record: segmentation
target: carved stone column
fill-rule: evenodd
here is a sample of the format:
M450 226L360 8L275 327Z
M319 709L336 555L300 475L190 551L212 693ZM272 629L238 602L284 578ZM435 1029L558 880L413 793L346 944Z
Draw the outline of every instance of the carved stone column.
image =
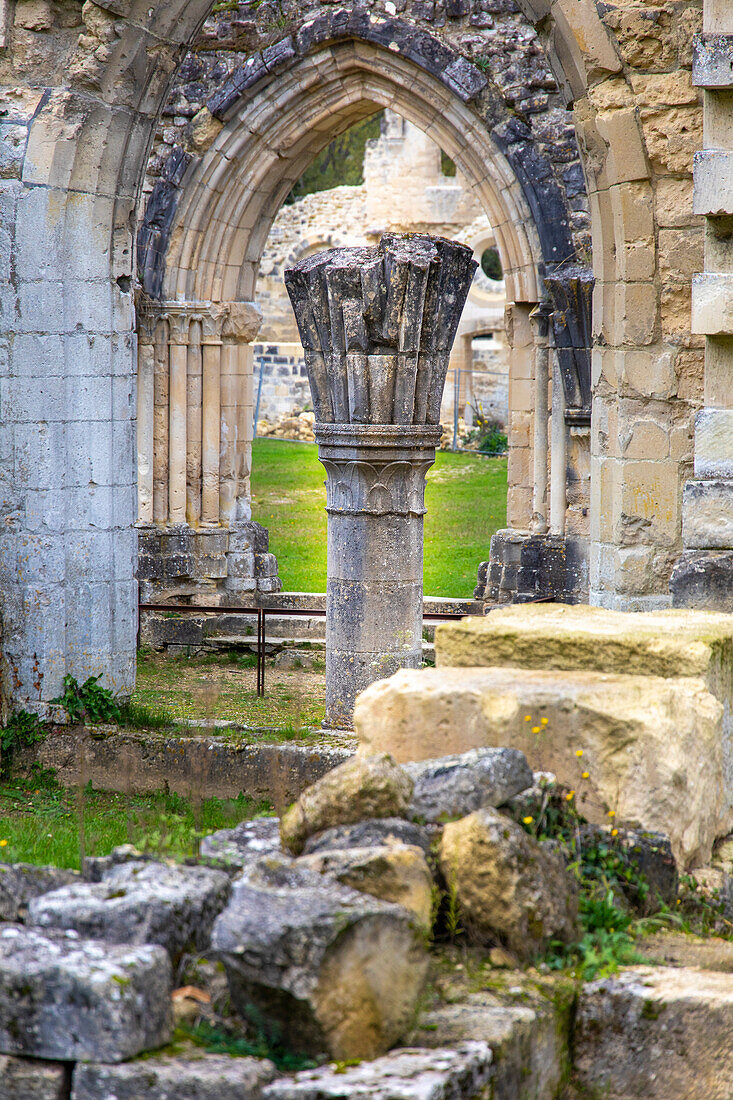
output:
M315 434L327 476L328 556L326 645L326 725L333 727L351 727L355 695L369 684L404 667L419 667L421 661L424 480L440 438L439 410L451 348L476 265L469 249L450 241L412 234L410 237L385 236L377 248L337 248L306 258L285 274L304 349L316 417Z

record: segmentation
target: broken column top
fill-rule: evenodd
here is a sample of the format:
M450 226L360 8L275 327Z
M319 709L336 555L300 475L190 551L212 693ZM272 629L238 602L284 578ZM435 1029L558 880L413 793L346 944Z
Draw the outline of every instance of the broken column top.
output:
M384 236L377 247L334 248L306 258L284 273L301 337L318 423L437 425L451 348L476 266L471 249L456 242L420 234Z

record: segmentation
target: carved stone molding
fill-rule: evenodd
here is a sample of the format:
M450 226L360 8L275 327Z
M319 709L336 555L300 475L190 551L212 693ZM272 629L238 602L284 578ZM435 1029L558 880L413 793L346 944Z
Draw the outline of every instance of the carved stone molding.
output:
M590 422L591 406L592 301L592 294L595 280L590 269L574 265L554 269L544 280L553 306L552 320L553 332L564 392L566 408L565 418L569 424L586 424Z

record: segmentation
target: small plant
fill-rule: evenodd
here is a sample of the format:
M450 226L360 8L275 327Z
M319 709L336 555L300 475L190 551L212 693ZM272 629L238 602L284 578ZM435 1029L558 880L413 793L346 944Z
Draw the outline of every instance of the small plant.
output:
M119 709L120 713L118 720L121 725L139 729L170 729L176 726L176 720L165 707L150 707L129 701L122 704Z
M1 771L3 776L7 777L12 768L13 758L18 749L42 742L46 737L46 731L36 714L23 710L14 713L2 731L0 738L0 746L2 754Z
M119 722L121 714L121 709L112 692L99 684L100 676L89 676L81 686L74 676L67 674L63 678L64 692L51 701L63 706L67 713L71 722L88 721L93 722Z
M257 1009L252 1005L247 1020L253 1033L252 1038L241 1035L222 1021L215 1024L203 1019L191 1027L180 1026L177 1030L181 1035L211 1053L226 1054L233 1057L247 1057L266 1058L272 1061L280 1071L292 1072L317 1066L314 1061L294 1053L287 1049L278 1030L270 1020L266 1022Z

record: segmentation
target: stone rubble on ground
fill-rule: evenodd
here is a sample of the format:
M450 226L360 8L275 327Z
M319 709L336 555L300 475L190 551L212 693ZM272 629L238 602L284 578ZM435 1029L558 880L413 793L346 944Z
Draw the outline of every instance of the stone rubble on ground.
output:
M469 1100L486 1095L483 1090L489 1085L492 1071L492 1051L485 1042L464 1042L453 1049L430 1050L409 1048L395 1051L373 1061L342 1069L330 1066L300 1072L293 1077L278 1080L264 1090L263 1100L464 1100Z
M169 1042L171 1034L171 964L165 951L158 946L148 945L132 947L81 939L74 933L44 933L15 924L0 925L0 1052L61 1061L88 1060L118 1062Z
M733 1029L733 982L730 975L691 968L636 967L580 986L574 1036L574 1061L578 1082L588 1095L599 1095L608 1100L726 1100L733 1095L733 1062L730 1052Z
M101 883L78 883L57 889L30 902L28 923L40 929L74 929L80 936L122 944L158 944L166 949L175 964L183 953L207 949L214 920L227 903L231 882L225 872L205 867L178 867L152 862L131 862L114 866L105 872Z
M434 759L404 763L404 769L415 783L408 813L417 820L440 822L455 817L463 817L482 807L498 807L533 784L533 774L524 755L514 748L477 748L462 754L450 755Z
M270 857L255 865L234 883L231 900L214 925L212 947L226 968L233 1005L244 1013L253 1003L267 1020L276 1020L286 1031L293 1048L312 1054L327 1052L334 1058L371 1058L388 1050L408 1029L426 978L428 958L424 935L411 913L397 906L345 887L291 861Z
M261 1095L261 1089L275 1078L275 1066L265 1059L209 1054L193 1058L165 1056L152 1056L141 1060L115 1065L79 1062L74 1069L71 1100L257 1100Z
M472 937L485 944L497 939L521 960L529 960L556 940L568 943L579 937L577 887L560 853L548 844L540 844L509 818L491 809L483 809L445 826L439 852L440 868L450 889L454 890L461 918Z
M56 889L79 881L79 875L77 871L49 866L38 866L24 863L10 864L0 863L0 921L23 921L26 917L29 903L32 899Z
M333 878L343 885L386 901L400 905L412 913L427 932L431 929L434 887L433 878L422 848L396 843L361 848L333 849L302 856L297 861L297 865Z
M386 752L367 756L354 756L325 775L300 795L281 820L281 834L284 846L296 855L301 852L308 837L334 826L354 824L365 819L406 815L414 784L405 771Z
M69 1095L68 1088L70 1072L67 1066L56 1063L28 1058L0 1055L0 1096L5 1100L68 1100Z
M229 871L236 872L267 855L284 855L280 834L280 820L276 817L263 817L243 822L233 828L219 830L202 838L199 845L199 855L203 860L213 862Z
M349 825L337 826L312 835L306 840L303 853L308 854L335 849L359 848L372 847L397 842L422 848L426 855L430 852L432 839L434 830L401 818L388 818L370 819Z

